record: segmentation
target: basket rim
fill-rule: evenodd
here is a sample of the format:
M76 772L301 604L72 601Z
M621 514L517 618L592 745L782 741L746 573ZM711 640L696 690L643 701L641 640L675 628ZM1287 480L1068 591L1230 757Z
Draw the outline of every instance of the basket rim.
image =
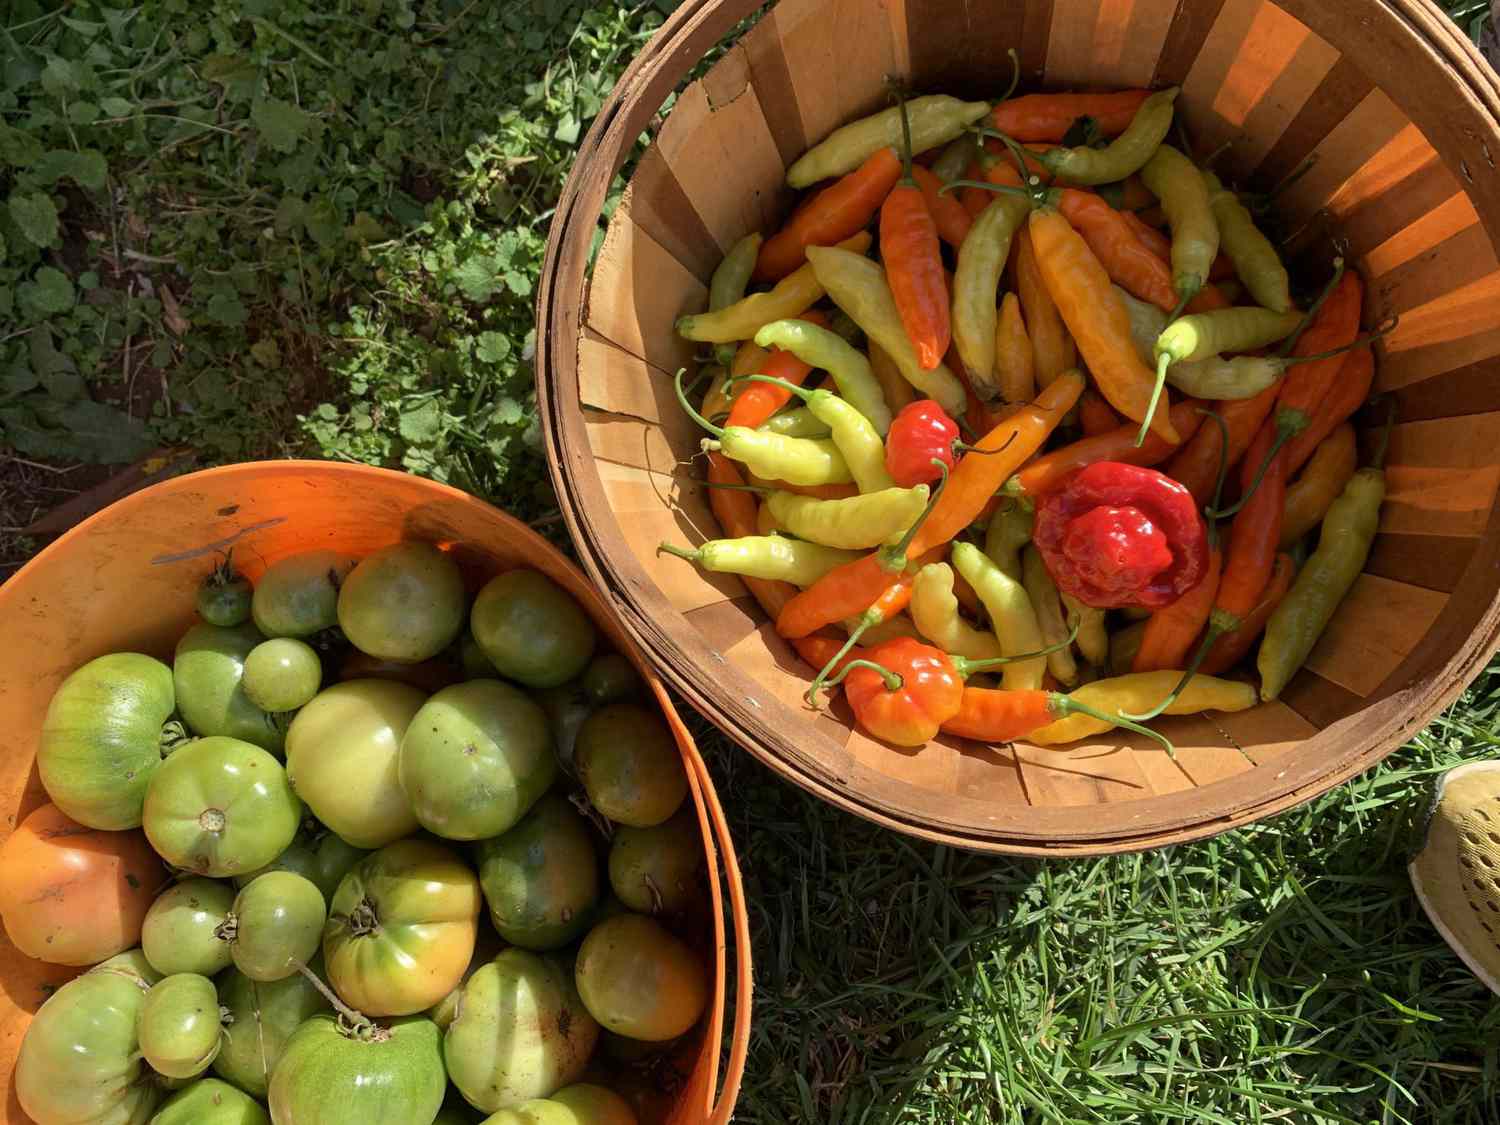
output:
M620 626L625 654L632 659L662 711L682 755L709 865L714 948L710 961L722 985L704 1020L705 1035L717 1041L718 1049L708 1052L710 1067L706 1109L716 1124L726 1122L738 1098L747 1056L753 1004L751 949L748 910L738 858L718 794L692 734L684 724L658 670L658 663L621 622L613 603L584 570L528 525L482 498L441 482L385 467L317 459L276 459L235 463L172 476L123 496L81 520L42 549L0 586L0 614L12 609L51 561L94 532L100 525L145 508L164 492L191 488L195 482L257 475L271 469L292 474L334 475L401 482L402 486L471 508L494 520L528 557L543 558L568 574L597 601L597 611ZM735 1017L731 1026L725 1021L730 981L734 981ZM728 935L734 936L734 968L727 966ZM584 607L592 618L595 607Z
M905 784L857 768L839 776L803 765L760 716L730 695L763 694L754 680L720 657L665 599L626 547L615 521L592 522L585 513L601 508L602 484L592 459L571 452L590 449L578 403L578 341L582 338L589 280L588 248L609 184L658 107L708 49L729 34L738 22L769 5L761 0L689 0L670 17L621 78L582 144L555 213L536 301L542 337L536 360L536 382L549 468L564 517L584 566L642 648L657 662L663 676L738 744L782 776L838 807L915 837L974 850L1023 855L1106 854L1202 839L1303 803L1360 773L1397 748L1461 692L1500 642L1500 589L1490 589L1474 628L1418 684L1405 686L1311 736L1329 750L1317 763L1283 764L1170 795L1091 805L1089 826L1067 832L1047 825L1046 808L1015 806L1040 827L955 825L870 796L870 792ZM1481 118L1491 148L1500 148L1500 79L1430 0L1371 0L1362 27L1380 22L1388 34L1410 39L1420 66L1447 83ZM1283 7L1314 30L1327 29L1335 13L1324 13L1310 0L1280 0ZM1500 209L1480 208L1486 228L1500 247ZM1500 539L1500 503L1497 499L1481 541ZM1341 729L1357 720L1360 731L1352 738ZM714 676L696 677L691 670L713 667ZM1253 788L1240 779L1257 777Z

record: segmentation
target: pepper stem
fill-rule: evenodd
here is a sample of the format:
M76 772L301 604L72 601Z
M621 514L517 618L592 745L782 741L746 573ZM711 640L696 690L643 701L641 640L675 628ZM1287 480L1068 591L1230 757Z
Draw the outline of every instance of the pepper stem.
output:
M899 154L901 158L903 167L902 183L915 187L911 133L909 118L906 108L904 94L899 84L893 82L890 88L896 99L902 128L903 145Z
M1226 509L1211 508L1206 514L1212 519L1228 518L1241 510L1259 488L1273 460L1286 442L1307 427L1309 420L1302 411L1293 409L1278 412L1276 420L1277 435L1259 467L1251 485L1235 504Z
M1148 407L1133 445L1137 447L1143 446L1164 390L1167 369L1171 361L1171 355L1164 353L1158 356L1156 377Z
M1393 314L1385 319L1371 332L1359 337L1347 344L1325 352L1282 360L1282 367L1290 367L1298 364L1329 359L1372 344L1395 329L1399 323L1399 315Z
M932 458L930 463L938 467L940 474L940 479L936 488L932 491L927 505L897 544L881 549L883 564L887 570L904 571L907 564L907 551L919 531L934 510L949 480L949 472L947 464L939 458Z
M1121 715L1134 721L1147 722L1163 713L1180 695L1197 672L1212 645L1223 633L1231 631L1238 626L1238 619L1234 619L1235 625L1225 629L1219 615L1215 612L1193 657L1183 675L1169 693L1154 707L1142 714L1134 714L1121 711Z
M1050 701L1053 710L1063 717L1073 713L1081 713L1114 726L1133 731L1160 743L1175 761L1175 747L1166 737L1126 717L1119 712L1112 716L1092 706L1061 693L1053 693Z
M1029 168L1025 151L1013 138L1002 132L982 126L973 126L971 131L983 137L999 140L1007 149L1017 167L1022 184L1034 199L1042 193L1030 190L1035 185L1039 185L1040 181Z
M1067 638L1038 650L1032 652L979 660L970 660L961 656L950 654L949 658L961 678L967 679L972 674L983 671L991 667L1044 657L1068 647L1076 640L1081 624L1081 618L1073 624Z
M883 614L876 613L873 608L863 614L860 624L853 630L845 643L820 670L804 696L809 705L816 709L818 705L818 696L825 687L831 687L842 681L842 676L829 683L828 678L831 673L856 645L865 632L883 619Z
M712 423L694 408L688 399L683 386L683 378L686 368L679 368L674 377L674 385L677 399L686 413L707 431L718 438L723 438L724 429Z
M972 187L999 193L1019 195L1034 199L1036 194L1026 188L967 179L957 179L942 186L939 194L945 193L962 188Z
M1021 68L1017 50L1013 46L1006 51L1012 63L1012 76L1008 88L999 100L1001 102L1008 100L1015 92L1018 87L1021 76Z
M1334 258L1334 271L1332 277L1311 305L1294 331L1286 338L1278 355L1282 358L1290 356L1300 338L1312 322L1330 295L1340 282L1345 271L1345 262L1342 256Z
M771 495L776 490L753 485L735 484L707 481L698 481L706 487L728 490L745 491L766 495Z
M701 560L701 551L683 548L663 541L658 546L657 551L658 555L664 553L696 563Z
M827 686L833 687L843 682L850 670L859 667L868 668L880 674L888 691L899 691L905 682L902 677L879 664L865 659L855 659L847 663L835 679L829 681Z
M1377 444L1371 462L1371 468L1382 471L1388 450L1389 442L1397 412L1395 399L1387 399L1386 408L1386 418L1382 426L1377 439Z

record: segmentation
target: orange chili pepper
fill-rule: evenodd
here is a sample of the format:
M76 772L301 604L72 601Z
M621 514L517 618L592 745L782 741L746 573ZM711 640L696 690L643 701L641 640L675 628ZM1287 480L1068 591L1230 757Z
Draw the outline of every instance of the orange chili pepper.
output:
M1012 495L1037 496L1049 491L1079 469L1103 461L1146 466L1159 464L1178 448L1153 433L1139 447L1134 444L1140 427L1131 422L1095 436L1087 437L1050 452L1029 463L1006 484L1006 492ZM1195 400L1185 400L1171 407L1172 423L1184 437L1191 436L1204 419L1198 411L1202 405Z
M880 247L890 288L901 320L923 370L934 370L941 362L951 340L950 304L936 225L923 194L912 175L909 126L903 105L902 120L905 145L901 158L906 172L887 196L880 212Z
M1000 399L1007 403L1021 403L1030 399L1036 391L1035 355L1017 294L1008 291L1002 299L996 332L996 382Z
M784 387L769 383L755 382L742 385L733 399L727 425L754 428L760 426L790 400L792 392ZM800 385L814 369L792 353L774 347L756 373L779 378L793 385ZM829 322L825 315L815 310L808 310L797 318L825 328Z
M874 738L899 746L923 746L940 731L941 724L959 709L964 684L953 662L939 650L911 638L899 638L871 649L864 660L852 662L845 676L845 695L860 726Z
M1145 248L1164 263L1170 262L1171 239L1158 228L1148 225L1133 210L1121 211L1122 218Z
M1081 234L1113 282L1133 295L1168 311L1176 307L1177 295L1173 287L1170 265L1144 245L1127 218L1128 212L1117 211L1094 193L1073 189L1062 189L1057 192L1058 208L1073 227Z
M1259 486L1232 521L1219 593L1214 608L1234 617L1236 626L1253 609L1267 584L1279 545L1286 490L1286 459L1284 448L1272 456ZM1248 491L1259 466L1274 444L1276 429L1269 419L1262 426L1241 465L1240 489Z
M1034 352L1034 372L1037 385L1045 388L1060 374L1076 366L1077 359L1076 348L1041 274L1029 228L1024 227L1016 234L1014 259L1015 287Z
M1328 392L1316 408L1309 426L1287 443L1288 474L1296 474L1331 433L1360 407L1369 395L1374 373L1374 355L1369 348L1361 348L1347 354L1343 364Z
M977 187L967 187L958 192L961 204L972 219L977 219L993 199L993 194ZM977 181L986 177L986 166L977 159L969 164L964 173L963 180Z
M1209 617L1219 585L1223 557L1220 549L1215 545L1210 551L1208 567L1200 581L1174 603L1156 611L1148 620L1132 664L1133 673L1181 668Z
M810 245L832 245L849 237L868 225L902 174L901 160L892 148L882 148L867 158L862 166L821 191L792 216L785 227L761 246L752 278L756 281L776 281L792 273L806 261L806 248Z
M1215 423L1203 424L1166 466L1165 472L1188 488L1200 506L1212 500L1223 443L1219 426ZM1249 399L1220 402L1215 411L1223 421L1229 437L1228 448L1224 455L1226 465L1231 468L1238 464L1274 404L1279 388L1274 384Z
M1057 210L1045 207L1032 211L1028 225L1042 278L1101 393L1124 417L1139 422L1146 420L1157 375L1141 361L1133 343L1127 310L1111 290L1109 276L1083 239ZM1168 410L1157 408L1150 417L1150 429L1172 445L1181 444Z
M1271 615L1289 590L1296 573L1295 563L1288 553L1277 554L1270 580L1257 605L1241 622L1239 628L1219 635L1212 643L1199 669L1205 675L1219 676L1233 668L1247 653L1264 630Z
M872 370L893 416L916 398L915 390L901 374L890 355L874 341L867 340L868 352Z
M1281 535L1281 547L1287 550L1322 521L1333 501L1337 499L1356 470L1358 459L1356 438L1352 425L1344 421L1317 448L1301 476L1287 488Z
M934 173L920 166L913 166L912 173L935 223L939 237L955 249L960 246L972 226L973 218L955 194L941 192L942 182Z
M1352 342L1358 334L1364 287L1356 271L1346 270L1317 312L1312 322L1298 339L1292 352L1293 356L1308 356L1333 351ZM1304 426L1311 423L1312 415L1329 391L1345 362L1347 356L1339 355L1291 368L1282 381L1277 403L1277 417L1298 410L1305 418Z
M1140 106L1149 94L1148 90L1126 90L1110 93L1040 93L1007 100L996 105L990 117L996 129L1019 141L1061 143L1076 119L1083 116L1093 117L1101 137L1115 137L1127 129Z
M1088 389L1082 395L1079 402L1079 423L1086 437L1092 437L1107 433L1119 428L1122 424L1120 417L1096 391ZM1153 439L1148 438L1148 443Z

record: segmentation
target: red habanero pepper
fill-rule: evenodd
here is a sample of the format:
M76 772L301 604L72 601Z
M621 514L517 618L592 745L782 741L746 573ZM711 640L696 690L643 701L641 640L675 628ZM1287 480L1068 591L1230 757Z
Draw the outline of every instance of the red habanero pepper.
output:
M1198 583L1207 566L1209 552L1205 525L1188 490L1154 469L1114 462L1099 462L1083 468L1063 485L1038 500L1033 539L1059 589L1095 609L1134 606L1157 608L1171 604Z
M774 384L758 382L747 382L735 393L726 425L757 428L784 406L791 399L791 391ZM767 359L759 365L759 371L744 374L756 373L782 379L794 385L801 385L814 369L792 353L778 348L772 348ZM821 327L827 327L829 322L824 314L815 310L808 310L796 318Z
M964 688L963 681L950 658L939 650L910 638L898 638L870 650L865 658L849 662L842 673L846 697L860 726L875 738L899 746L922 746L937 735L943 723L958 711Z
M806 248L811 245L833 245L851 236L868 225L901 175L903 164L893 148L878 149L863 164L820 192L794 214L785 227L761 246L753 276L754 281L778 281L798 269L806 261Z
M936 225L923 193L912 176L909 123L903 103L901 115L904 141L902 156L905 173L886 197L880 213L880 246L890 287L901 320L923 370L933 370L941 363L951 338L950 303Z
M893 420L886 441L885 461L887 470L900 487L911 487L938 479L942 472L934 461L942 462L951 470L955 464L955 448L961 445L959 427L935 400L918 399L904 407Z

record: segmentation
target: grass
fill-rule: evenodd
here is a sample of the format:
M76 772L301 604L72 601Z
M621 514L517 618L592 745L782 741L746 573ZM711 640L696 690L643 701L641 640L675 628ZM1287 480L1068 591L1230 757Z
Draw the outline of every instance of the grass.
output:
M189 446L203 463L296 452L400 466L460 484L528 517L550 510L530 395L531 297L547 224L577 139L618 73L672 5L550 0L141 0L79 0L65 8L12 0L0 39L0 426L13 454L0 467L0 546L12 566L36 546L16 529L145 447ZM995 861L913 842L834 811L779 781L704 725L701 739L733 822L753 907L757 983L755 1035L738 1119L754 1123L1333 1122L1500 1122L1500 1007L1445 946L1417 907L1404 872L1437 771L1497 750L1500 670L1491 670L1460 703L1381 767L1293 813L1210 841L1144 856L1053 863ZM1476 35L1484 5L1465 2L1455 14Z

